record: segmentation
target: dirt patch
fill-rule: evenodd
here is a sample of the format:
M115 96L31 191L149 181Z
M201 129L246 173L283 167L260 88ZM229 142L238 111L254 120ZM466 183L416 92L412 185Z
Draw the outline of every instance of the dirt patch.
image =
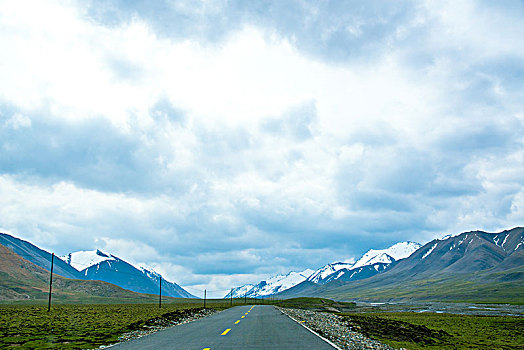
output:
M352 329L369 337L377 339L386 339L398 341L405 341L429 345L433 345L445 343L453 336L442 330L434 330L422 325L416 325L406 322L382 318L375 316L369 316L351 315L344 317Z

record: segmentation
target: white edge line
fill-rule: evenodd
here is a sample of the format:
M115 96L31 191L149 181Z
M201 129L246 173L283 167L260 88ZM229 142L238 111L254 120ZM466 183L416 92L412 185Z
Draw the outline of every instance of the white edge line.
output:
M279 308L279 311L297 323L305 328L312 333L326 342L332 346L336 349L340 350L344 350L335 344L329 340L325 338L305 325L304 323L300 322L294 318L284 312Z

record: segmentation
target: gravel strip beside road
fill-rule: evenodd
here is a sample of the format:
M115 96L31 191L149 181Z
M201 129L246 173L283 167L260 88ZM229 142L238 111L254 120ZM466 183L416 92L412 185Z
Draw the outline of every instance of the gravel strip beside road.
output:
M296 320L330 341L341 349L376 349L395 350L388 345L379 342L366 337L359 333L352 331L350 325L343 317L329 313L312 311L299 309L278 308L285 314Z

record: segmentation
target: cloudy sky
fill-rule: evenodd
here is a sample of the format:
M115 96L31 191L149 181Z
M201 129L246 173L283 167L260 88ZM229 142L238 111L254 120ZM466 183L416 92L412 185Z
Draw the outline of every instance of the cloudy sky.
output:
M474 229L493 231L524 225L524 3L520 1L236 1L232 0L168 1L0 1L0 229L58 254L100 248L132 262L148 264L184 287L217 291L259 280L272 274L318 267L337 260L351 260L371 248L384 248L403 239L424 243L438 236Z

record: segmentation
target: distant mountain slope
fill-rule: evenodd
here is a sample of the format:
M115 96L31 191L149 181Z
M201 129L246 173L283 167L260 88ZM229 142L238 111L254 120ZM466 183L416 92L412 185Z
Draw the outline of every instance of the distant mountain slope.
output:
M28 242L4 233L0 233L0 244L11 249L12 251L38 266L42 267L44 269L49 270L51 263L51 254L48 252L43 250ZM82 276L79 271L59 259L55 259L54 266L54 272L59 275L64 277L76 279L82 279Z
M367 278L384 271L393 263L408 256L422 245L412 242L401 242L383 250L370 250L366 253L355 263L335 262L326 265L317 270L308 269L301 272L291 272L287 275L278 275L256 284L247 284L233 289L232 293L234 298L241 297L262 297L280 293L291 288L297 290L296 286L302 284L306 285L313 284L323 284L331 282L338 279L345 281L355 280ZM231 292L225 296L230 298Z
M286 275L277 275L263 281L261 281L257 284L248 284L235 288L224 297L226 298L230 298L232 293L233 298L238 298L249 297L247 298L262 297L272 295L278 293L287 289L306 280L309 275L314 271L306 268L306 270L299 272L291 272Z
M0 254L2 258L0 262L0 300L6 301L25 300L47 300L49 289L49 272L24 258L3 245L0 245ZM98 302L110 300L116 300L119 302L132 301L137 302L154 301L157 297L138 294L108 283L99 281L89 281L65 278L61 276L53 274L53 300L58 301L66 301L79 303L90 302Z
M299 285L282 293L280 297L309 296L320 296L339 299L388 300L408 299L425 300L460 300L491 301L504 300L515 302L524 300L524 228L519 227L498 233L490 233L479 231L468 232L438 240L434 240L421 247L407 258L398 261L391 268L384 272L363 280L351 281L336 280L324 285L309 286L304 289Z
M81 251L68 254L62 258L72 266L83 269L80 272L84 279L105 281L135 292L144 293L158 294L161 275L150 268L136 267L114 255L105 253L99 250L92 251ZM175 283L167 281L162 277L162 295L187 298L194 298L196 297L186 291Z

